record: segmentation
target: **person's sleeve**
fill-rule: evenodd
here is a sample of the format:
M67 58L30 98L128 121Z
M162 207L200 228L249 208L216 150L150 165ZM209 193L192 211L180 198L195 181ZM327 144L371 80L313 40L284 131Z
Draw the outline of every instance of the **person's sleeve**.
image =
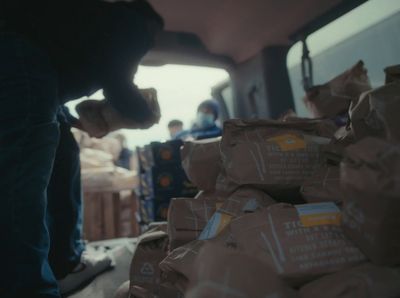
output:
M59 114L64 117L65 123L66 121L69 125L74 126L78 124L79 120L72 115L69 110L69 108L63 105L60 109Z
M108 9L106 20L107 26L106 30L101 59L100 58L101 68L100 72L103 91L106 101L122 115L136 122L143 122L151 118L152 112L147 102L140 92L138 88L133 82L134 75L141 59L152 46L152 39L148 33L144 17L140 15L134 10L126 8L124 3L106 3L104 8Z
M125 80L121 80L117 82L112 82L108 85L104 87L103 91L106 101L110 103L112 107L125 117L134 121L140 123L144 122L148 120L152 117L153 113L149 106L147 102L142 95L139 90L132 82Z

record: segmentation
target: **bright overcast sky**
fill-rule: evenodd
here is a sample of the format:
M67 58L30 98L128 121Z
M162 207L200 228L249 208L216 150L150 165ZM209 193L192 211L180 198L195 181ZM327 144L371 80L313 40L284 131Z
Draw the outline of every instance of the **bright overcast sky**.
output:
M228 74L225 70L203 67L172 65L166 65L159 67L152 67L140 66L135 78L135 83L141 88L154 87L157 91L162 113L162 117L159 124L147 130L123 130L128 140L128 144L130 148L147 144L153 141L167 140L169 137L167 126L168 122L173 119L179 119L184 122L185 128L189 128L192 121L195 117L197 107L200 102L211 97L211 88L224 80L228 79ZM73 113L75 105L80 101L76 101L67 104ZM102 92L98 92L90 98L102 99Z

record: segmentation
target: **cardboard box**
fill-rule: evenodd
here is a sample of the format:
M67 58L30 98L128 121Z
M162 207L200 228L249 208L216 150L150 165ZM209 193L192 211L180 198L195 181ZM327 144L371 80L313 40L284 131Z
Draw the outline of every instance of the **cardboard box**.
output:
M84 217L83 230L85 240L94 241L124 237L133 237L139 235L139 226L135 216L138 208L137 203L137 199L132 191L124 191L120 192L88 192L84 193Z

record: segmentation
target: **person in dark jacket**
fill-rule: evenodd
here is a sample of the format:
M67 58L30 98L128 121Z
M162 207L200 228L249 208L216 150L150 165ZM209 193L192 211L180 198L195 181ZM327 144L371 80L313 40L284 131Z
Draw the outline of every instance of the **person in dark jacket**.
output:
M221 136L223 130L215 123L218 119L219 113L219 106L217 100L210 99L202 102L198 107L197 111L196 120L193 126L190 130L183 131L179 133L175 136L175 139L194 139L198 140L212 138Z
M96 265L96 259L86 255L79 240L79 218L76 214L80 207L80 203L62 201L76 198L76 189L72 191L66 185L77 179L76 151L69 156L68 149L75 146L70 134L68 121L60 120L60 106L68 101L89 95L103 88L105 99L101 104L89 102L93 107L91 116L102 121L102 133L106 135L108 126L106 114L116 116L126 120L130 128L148 128L157 121L152 108L132 82L140 60L153 45L155 36L163 28L163 20L147 2L140 0L130 3L124 2L108 3L96 0L41 0L37 1L19 0L0 0L0 205L0 254L3 260L0 276L0 297L60 297L56 275L65 276L66 272L59 272L54 266L63 266L77 274L84 271L91 264ZM76 244L58 245L59 235L75 234L67 239L76 239ZM62 218L74 218L66 227ZM75 176L61 176L70 170ZM81 260L84 254L89 261L82 264ZM83 127L78 119L73 125ZM57 204L73 206L64 209ZM66 170L68 157L72 161ZM66 252L56 252L59 248ZM56 256L64 255L63 260Z

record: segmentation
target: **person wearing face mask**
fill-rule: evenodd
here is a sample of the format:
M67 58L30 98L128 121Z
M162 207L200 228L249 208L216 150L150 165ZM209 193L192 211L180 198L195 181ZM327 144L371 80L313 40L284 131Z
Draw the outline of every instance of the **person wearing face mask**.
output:
M187 130L182 132L175 137L175 139L181 139L185 140L190 139L194 139L198 140L217 137L222 135L222 129L216 124L219 114L219 106L217 101L212 99L203 101L198 107L196 118L195 122L191 130Z

